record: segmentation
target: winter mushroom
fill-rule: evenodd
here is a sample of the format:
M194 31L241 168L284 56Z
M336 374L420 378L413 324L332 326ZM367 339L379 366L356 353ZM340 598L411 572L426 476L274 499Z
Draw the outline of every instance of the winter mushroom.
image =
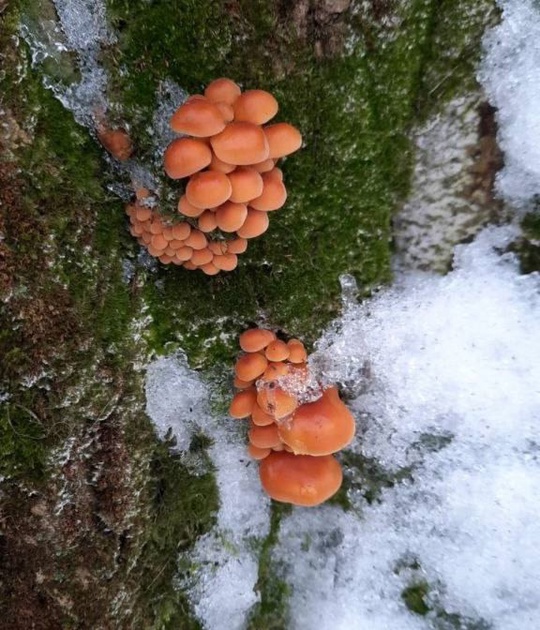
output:
M272 499L282 502L302 506L313 506L321 504L335 494L340 488L342 481L342 471L340 465L333 456L313 457L292 454L286 451L273 452L261 461L259 473L262 486Z
M256 353L252 354L250 353L239 358L235 367L235 372L238 378L245 381L253 380L257 378L265 371L268 362L263 355Z
M248 433L248 436L250 443L259 448L273 448L281 444L281 440L278 433L278 429L276 425L272 424L264 426L259 426L252 423L251 427Z
M302 144L302 137L299 131L293 126L288 123L283 122L267 126L264 130L269 146L269 153L268 157L275 159L281 158L294 152L300 148Z
M279 107L277 101L273 95L263 90L257 89L252 90L247 90L238 97L234 104L234 117L236 121L244 121L253 123L258 125L262 125L267 122L276 115Z
M274 333L270 330L259 328L254 328L247 330L240 335L239 342L241 348L244 352L253 353L263 350L276 338Z
M219 108L213 103L204 98L188 100L178 108L171 118L170 124L173 130L177 133L181 133L196 137L209 137L219 133L225 128L226 123L223 115Z
M258 405L262 408L264 412L272 416L277 422L289 417L298 407L298 401L294 395L285 391L274 383L271 383L261 388L258 392L257 399Z
M186 196L189 203L193 206L206 209L216 207L228 200L232 191L231 184L226 174L216 171L206 171L193 175L190 179L186 188Z
M256 402L257 393L255 388L251 387L236 394L232 401L229 409L229 413L233 418L242 419L247 417L252 414L252 410Z
M181 138L172 141L164 152L164 168L167 175L173 179L180 179L191 175L201 170L210 164L212 157L212 152L209 146L202 141L191 138Z
M234 232L240 229L244 224L248 215L248 210L246 205L242 203L233 203L232 201L228 201L218 207L215 213L217 226L224 232Z
M261 127L249 122L237 122L235 121L228 124L222 132L212 137L210 141L214 152L219 159L226 163L238 165L250 165L265 160L268 156L268 144L266 138L265 133Z
M228 175L231 183L232 189L230 200L239 203L246 203L260 196L263 192L263 179L259 173L254 169L250 167L239 167Z
M323 395L317 401L299 406L290 419L280 425L279 432L282 440L293 449L294 453L318 456L328 455L334 453L348 445L353 439L355 431L355 424L353 416L340 398L336 387L332 387L324 391ZM260 391L256 399L260 406Z
M206 88L204 94L206 98L212 102L224 102L232 106L241 93L241 89L235 82L227 78L218 78L210 83Z
M268 213L249 208L248 209L247 217L241 228L237 230L238 236L249 239L250 238L254 238L261 235L268 229L269 223Z

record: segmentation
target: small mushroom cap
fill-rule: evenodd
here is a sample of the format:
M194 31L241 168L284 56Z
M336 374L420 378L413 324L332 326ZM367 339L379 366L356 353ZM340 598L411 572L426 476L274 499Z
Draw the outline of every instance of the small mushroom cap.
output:
M216 214L210 210L206 210L198 217L198 228L203 232L208 233L213 231L217 227Z
M271 211L279 209L284 205L287 198L287 191L282 181L280 181L271 171L262 175L263 183L263 190L260 196L251 200L249 205L257 210L266 211Z
M290 416L298 407L298 402L295 396L285 391L271 382L269 386L265 387L258 392L257 399L257 403L265 412L273 417L277 422Z
M189 260L183 263L183 267L188 270L195 270L198 268Z
M211 251L206 247L201 249L194 251L191 258L192 263L197 266L202 266L207 264L213 261L213 255Z
M342 449L352 441L355 433L355 424L353 416L339 397L337 388L333 387L326 390L317 401L300 405L289 421L280 425L279 430L282 441L292 448L295 453L317 456L328 455Z
M217 157L224 162L237 165L250 165L265 160L268 156L268 145L265 133L261 127L249 122L237 122L236 121L228 124L224 130L220 133L211 138L211 145Z
M207 99L213 102L224 102L230 105L232 105L241 94L241 89L235 82L227 78L218 78L210 83L206 88L204 94Z
M257 172L262 173L270 171L274 168L275 164L274 160L270 158L256 164L251 165Z
M259 426L252 424L248 434L249 442L259 448L273 448L281 444L281 440L279 436L277 426L274 424L263 426Z
M183 215L191 218L195 218L200 216L204 211L204 209L195 206L190 203L187 198L186 195L182 195L179 201L178 206L178 212Z
M247 450L250 457L256 460L261 460L267 457L271 453L271 449L267 448L259 448L250 443Z
M173 179L180 179L196 173L210 164L212 157L212 152L209 146L200 140L189 138L181 138L172 141L164 152L164 168L167 175Z
M236 377L235 376L233 384L235 388L243 390L248 388L252 386L254 382L253 380L249 381L244 381L240 379Z
M245 331L240 335L239 342L241 348L244 352L253 353L263 350L276 338L275 334L270 330L259 328L254 328Z
M191 226L185 222L181 222L183 223L178 223L172 226L171 230L172 230L173 235L176 240L182 241L188 238L191 232Z
M220 270L219 270L212 262L202 266L201 268L206 275L213 276L218 274Z
M126 131L122 129L114 129L114 130L102 128L97 133L100 142L106 150L118 160L123 161L128 160L133 151L133 145L130 137Z
M186 188L186 195L187 199L192 206L206 209L218 206L228 200L232 191L231 184L226 174L216 171L206 171L193 175L190 179Z
M157 257L163 254L164 250L160 248L157 248L150 243L147 245L147 249L151 256Z
M286 343L280 340L276 339L268 345L265 351L266 358L270 361L274 362L278 362L285 361L289 356L289 349Z
M256 403L253 407L251 413L253 423L258 426L267 426L274 423L274 418L268 414Z
M272 94L263 90L256 89L254 90L247 90L238 97L234 104L234 114L235 120L250 122L259 125L261 125L267 122L276 115L279 107L277 101Z
M269 157L275 159L281 158L294 152L300 148L302 144L302 137L299 131L293 126L288 123L277 123L268 126L264 129L269 145Z
M285 450L280 452L273 452L260 462L259 474L262 486L272 499L282 502L302 506L313 506L321 504L335 494L340 488L342 481L342 470L334 456L316 457L294 455Z
M236 166L222 161L214 154L212 154L212 159L208 168L211 170L219 171L223 173L228 174L235 170Z
M225 271L232 271L237 267L238 263L238 259L236 255L231 253L225 253L227 254L215 255L213 261L214 265L219 269Z
M302 342L296 339L291 339L287 344L289 348L289 355L288 360L292 363L302 363L306 361L307 357L307 353L304 346Z
M215 213L217 225L223 232L234 232L240 229L244 224L248 215L248 210L246 205L244 204L227 201L218 208Z
M250 238L254 238L261 235L268 229L269 223L268 213L250 208L248 208L248 213L245 221L241 228L237 232L238 236L249 239Z
M160 250L164 250L168 245L168 241L166 240L162 234L156 234L152 236L151 242L152 246L156 249Z
M188 100L176 110L171 119L170 124L173 130L177 133L182 133L197 137L209 137L221 132L225 127L226 123L222 113L216 105L205 98Z
M189 236L184 242L186 246L190 247L195 250L199 250L207 247L208 243L207 239L204 233L196 229L192 229L192 230Z
M256 389L253 387L240 392L239 392L234 396L229 409L229 414L234 418L240 419L248 417L251 413L253 408L256 403Z
M262 377L265 381L270 382L276 380L282 376L288 374L289 370L289 365L280 361L276 362L270 361Z
M137 205L135 212L136 219L142 222L149 220L152 216L152 212L150 208L142 207L138 207Z
M257 379L265 370L267 366L267 360L263 355L256 353L252 354L247 354L239 358L235 366L235 372L237 377L245 381Z
M247 240L243 238L237 238L227 242L227 252L236 254L240 254L245 252L247 248Z
M184 246L176 250L175 258L180 262L185 262L190 261L194 251L190 246Z
M260 196L263 192L263 179L260 174L254 169L250 167L239 167L228 175L232 186L231 201L239 203L246 203Z

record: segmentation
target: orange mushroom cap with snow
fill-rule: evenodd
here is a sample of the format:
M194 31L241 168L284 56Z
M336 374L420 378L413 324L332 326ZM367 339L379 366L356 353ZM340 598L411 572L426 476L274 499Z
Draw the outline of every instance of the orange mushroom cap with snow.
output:
M279 433L282 441L292 448L294 453L317 456L325 456L336 452L348 445L353 439L355 432L355 423L352 415L340 398L336 386L325 390L321 397L314 402L301 405L294 413L290 419L280 424ZM256 399L260 406L260 391Z
M342 470L334 456L315 457L300 455L295 455L285 451L271 453L261 461L259 471L260 479L263 487L272 499L282 502L307 507L319 505L335 494L340 488L342 481Z

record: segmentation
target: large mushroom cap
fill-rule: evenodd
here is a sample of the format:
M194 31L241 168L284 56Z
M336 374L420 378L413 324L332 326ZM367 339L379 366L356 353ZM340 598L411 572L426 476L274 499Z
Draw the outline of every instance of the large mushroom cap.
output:
M170 122L172 129L177 133L182 133L197 137L209 137L221 132L225 127L226 123L223 115L220 109L213 103L205 99L191 99L179 107L173 115Z
M263 161L268 157L268 145L265 133L261 127L249 122L233 122L228 124L222 132L211 138L211 145L217 157L225 163L238 165L249 165Z
M246 91L240 95L234 104L234 116L236 121L245 121L261 125L267 122L277 114L278 108L278 103L272 94L263 90L256 89Z
M316 457L296 455L283 451L270 453L260 464L259 473L262 486L272 499L282 502L302 506L313 506L321 504L335 494L340 488L342 481L342 470L336 459L332 456Z
M173 179L179 179L193 174L209 165L212 159L212 152L209 146L202 141L191 138L180 138L171 142L164 153L164 166L166 174Z
M253 380L259 377L265 370L268 363L266 358L260 354L257 353L253 354L247 354L239 358L236 364L235 369L236 376L242 380L247 381Z
M301 405L295 412L290 420L281 424L279 428L280 438L293 449L294 453L317 456L322 456L334 453L348 445L352 441L355 431L355 424L353 416L339 397L337 388L331 387L325 391L317 401ZM257 400L260 406L259 394Z
M283 157L292 153L299 149L302 144L302 137L299 131L293 126L287 123L276 123L265 128L265 132L269 146L269 157L274 159Z
M210 83L206 88L204 93L207 99L213 102L223 102L232 105L241 94L241 89L235 82L227 78L218 78Z
M190 180L186 187L186 196L189 203L193 206L206 209L216 207L222 204L229 199L232 189L229 179L224 173L217 171L206 171L204 172L195 174Z

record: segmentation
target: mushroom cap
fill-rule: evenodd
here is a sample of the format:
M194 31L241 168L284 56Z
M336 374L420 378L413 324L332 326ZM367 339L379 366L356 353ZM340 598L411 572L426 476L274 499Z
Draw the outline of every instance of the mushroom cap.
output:
M190 261L193 254L194 249L188 246L184 246L176 250L176 256L175 254L176 259L180 262L185 262Z
M189 138L181 138L172 141L164 152L164 168L167 175L173 179L180 179L193 174L204 168L210 164L212 157L212 152L209 146L200 140Z
M253 328L243 332L239 338L239 343L241 348L244 352L253 353L263 350L276 338L275 334L270 330L259 328Z
M209 137L221 132L225 127L226 123L223 115L220 109L213 103L204 98L188 100L176 110L171 119L170 124L173 130L177 133L182 133L197 137Z
M199 250L207 247L208 243L207 239L204 233L196 229L192 229L190 234L184 242L186 246L191 248L195 250Z
M272 416L277 422L290 416L298 408L298 402L295 396L285 391L271 382L268 386L258 391L257 400L258 405L262 408L264 412Z
M149 220L152 216L152 211L150 208L137 206L135 208L135 213L134 213L137 220L143 222Z
M250 206L257 210L266 211L271 211L279 209L284 205L287 198L287 192L283 182L279 180L277 176L273 175L273 171L271 171L262 175L263 185L263 190L260 196L251 200L250 202Z
M234 232L242 227L244 224L248 215L248 210L246 204L236 203L231 201L227 201L216 210L216 217L217 225L223 232Z
M269 146L269 157L275 159L281 158L294 152L300 148L302 144L302 137L299 131L293 126L288 123L283 122L267 126L264 130Z
M267 426L274 423L273 417L265 412L256 402L251 410L252 421L255 425L260 426Z
M200 216L204 211L204 209L192 205L187 199L186 195L182 195L178 203L177 209L179 213L183 215L191 218L195 218Z
M270 361L263 375L263 379L268 382L271 382L289 373L289 364L279 361L275 362L274 361Z
M277 114L279 108L278 103L274 96L266 91L258 89L247 90L238 97L234 104L234 114L235 120L250 122L259 125L266 123Z
M240 254L245 252L247 248L247 240L240 237L227 242L227 252L236 254Z
M261 460L267 457L271 453L271 449L267 448L259 448L250 443L248 446L248 452L249 456L256 460Z
M288 360L292 363L302 363L306 361L307 357L307 353L304 346L302 342L296 339L291 339L287 344L289 348L289 355Z
M273 448L281 444L281 440L278 433L278 429L276 425L272 424L264 426L260 426L252 424L248 434L249 442L259 448Z
M216 214L210 210L204 210L202 214L198 217L198 228L203 232L208 233L213 231L217 227Z
M200 267L206 275L210 275L211 276L216 275L218 274L220 270L211 262L204 265Z
M133 145L130 137L126 131L122 129L108 129L102 128L98 130L97 135L100 142L106 150L118 160L123 161L128 160L133 151Z
M272 499L282 502L302 506L313 506L321 504L335 494L340 488L342 481L342 470L334 456L316 457L294 455L285 450L280 452L273 452L260 462L259 474L262 486Z
M235 82L227 78L218 78L210 83L206 88L204 92L205 97L212 102L223 102L232 105L241 94L241 89Z
M181 222L183 223L178 223L172 226L171 231L172 229L173 236L175 240L182 241L188 238L191 232L191 228L190 224L186 222Z
M248 208L247 218L241 228L237 230L238 236L249 239L250 238L254 238L261 235L268 229L269 223L268 213L250 208Z
M274 362L278 362L285 361L289 356L289 349L286 343L280 340L276 339L269 344L266 348L265 352L266 358L270 361Z
M212 154L212 159L209 166L209 170L213 170L222 172L228 174L235 170L236 166L222 161L214 154Z
M231 201L239 203L245 203L260 196L263 192L263 179L259 173L254 169L250 167L239 167L229 174L229 178L232 186Z
M238 263L238 259L236 255L231 253L227 253L225 254L219 254L214 256L213 262L216 267L221 270L226 271L232 271L237 267Z
M154 234L151 240L151 243L154 248L158 250L163 250L168 246L168 242L162 234Z
M220 205L229 199L232 189L229 179L224 173L217 171L206 171L196 174L190 178L186 188L186 196L189 203L193 206L206 209L215 207Z
M256 397L257 395L255 387L251 387L235 394L231 403L229 410L229 414L234 418L240 419L248 417L252 412L253 407L256 403Z
M252 386L254 382L255 381L244 381L235 376L233 383L234 387L241 390L246 389Z
M262 173L270 171L274 168L275 164L274 160L270 158L267 158L267 159L260 162L252 165L252 169L253 167L257 172Z
M355 432L355 422L353 416L340 398L336 387L332 387L324 391L323 395L317 401L300 405L290 420L280 425L279 432L282 440L297 454L303 454L317 456L329 455L338 451L348 445L353 439Z
M235 366L235 372L237 377L245 381L253 380L259 377L265 370L267 366L267 360L263 355L256 353L252 354L250 353L239 358Z
M222 132L212 137L210 141L213 149L218 158L224 162L237 165L250 165L265 160L268 156L268 145L265 133L261 127L249 122L237 122L236 121L228 124Z
M191 261L194 265L198 266L202 266L207 264L213 261L213 256L212 252L207 247L203 247L205 248L199 249L194 251L191 257Z

